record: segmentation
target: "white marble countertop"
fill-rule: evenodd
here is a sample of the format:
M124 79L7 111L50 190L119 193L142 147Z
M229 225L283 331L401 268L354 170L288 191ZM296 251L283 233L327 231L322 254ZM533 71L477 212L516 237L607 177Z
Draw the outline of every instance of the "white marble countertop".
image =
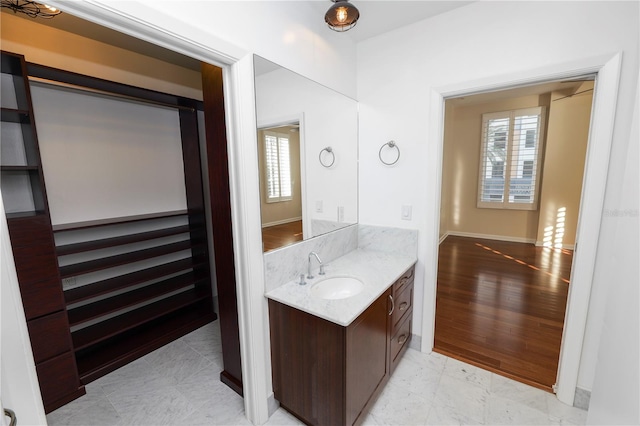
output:
M391 285L408 269L417 261L417 257L364 249L356 249L326 264L324 276L317 275L318 268L312 270L314 279L305 279L307 285L300 285L297 280L290 281L265 294L267 298L271 299L343 326L347 326L363 312ZM349 276L359 279L365 284L364 289L357 295L343 299L331 300L320 299L311 295L310 288L317 282L335 276ZM301 265L300 272L306 271L305 265Z

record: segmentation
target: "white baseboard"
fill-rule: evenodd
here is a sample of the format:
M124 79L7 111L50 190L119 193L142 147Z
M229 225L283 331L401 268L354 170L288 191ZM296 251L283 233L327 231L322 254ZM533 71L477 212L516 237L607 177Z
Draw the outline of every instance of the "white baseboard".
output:
M274 393L272 392L269 396L267 401L268 409L268 414L270 418L280 406L279 402L275 399Z
M262 224L262 228L265 228L278 225L294 222L302 220L302 217L293 217L295 218L290 218L272 222Z
M573 406L580 409L588 411L590 403L591 391L577 387L576 389Z
M445 232L439 239L439 244L441 244L450 234L449 232Z
M449 231L445 234L447 235L483 239L495 240L522 243L535 244L536 240L531 238L527 238L507 236L500 235L484 234L472 233L453 231Z
M420 352L421 350L422 339L420 335L412 334L411 339L409 343L409 347Z

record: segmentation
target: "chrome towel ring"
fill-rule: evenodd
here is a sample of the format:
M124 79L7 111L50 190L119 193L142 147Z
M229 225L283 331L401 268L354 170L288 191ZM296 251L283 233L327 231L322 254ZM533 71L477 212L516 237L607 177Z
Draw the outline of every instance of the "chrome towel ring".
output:
M400 156L400 151L398 145L392 140L382 145L379 151L379 157L382 163L386 165L394 165L399 160ZM397 151L397 155L394 161L388 162L384 161L382 157L382 152L385 147L386 146L390 148L395 148Z
M321 150L319 156L319 160L322 166L326 168L330 168L334 164L335 160L335 154L330 146L328 146ZM330 163L328 160L323 161L323 154L326 150L327 154L325 157L330 154L331 155L330 159Z

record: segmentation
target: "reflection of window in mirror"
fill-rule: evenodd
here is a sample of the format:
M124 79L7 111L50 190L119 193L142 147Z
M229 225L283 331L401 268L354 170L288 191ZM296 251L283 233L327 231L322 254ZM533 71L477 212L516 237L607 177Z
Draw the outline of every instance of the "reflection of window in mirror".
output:
M292 200L291 169L289 139L288 135L269 131L264 131L264 144L265 162L266 184L265 188L266 192L266 199L268 203Z

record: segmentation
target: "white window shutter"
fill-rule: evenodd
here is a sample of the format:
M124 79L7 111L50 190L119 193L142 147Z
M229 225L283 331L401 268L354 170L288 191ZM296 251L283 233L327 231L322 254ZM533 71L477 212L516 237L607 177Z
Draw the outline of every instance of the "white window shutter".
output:
M290 158L289 139L287 135L265 130L264 135L265 169L266 195L266 202L277 202L290 200L292 196L291 171Z
M543 106L525 109L483 114L482 142L477 206L483 208L536 210L539 188L539 177L543 122Z

